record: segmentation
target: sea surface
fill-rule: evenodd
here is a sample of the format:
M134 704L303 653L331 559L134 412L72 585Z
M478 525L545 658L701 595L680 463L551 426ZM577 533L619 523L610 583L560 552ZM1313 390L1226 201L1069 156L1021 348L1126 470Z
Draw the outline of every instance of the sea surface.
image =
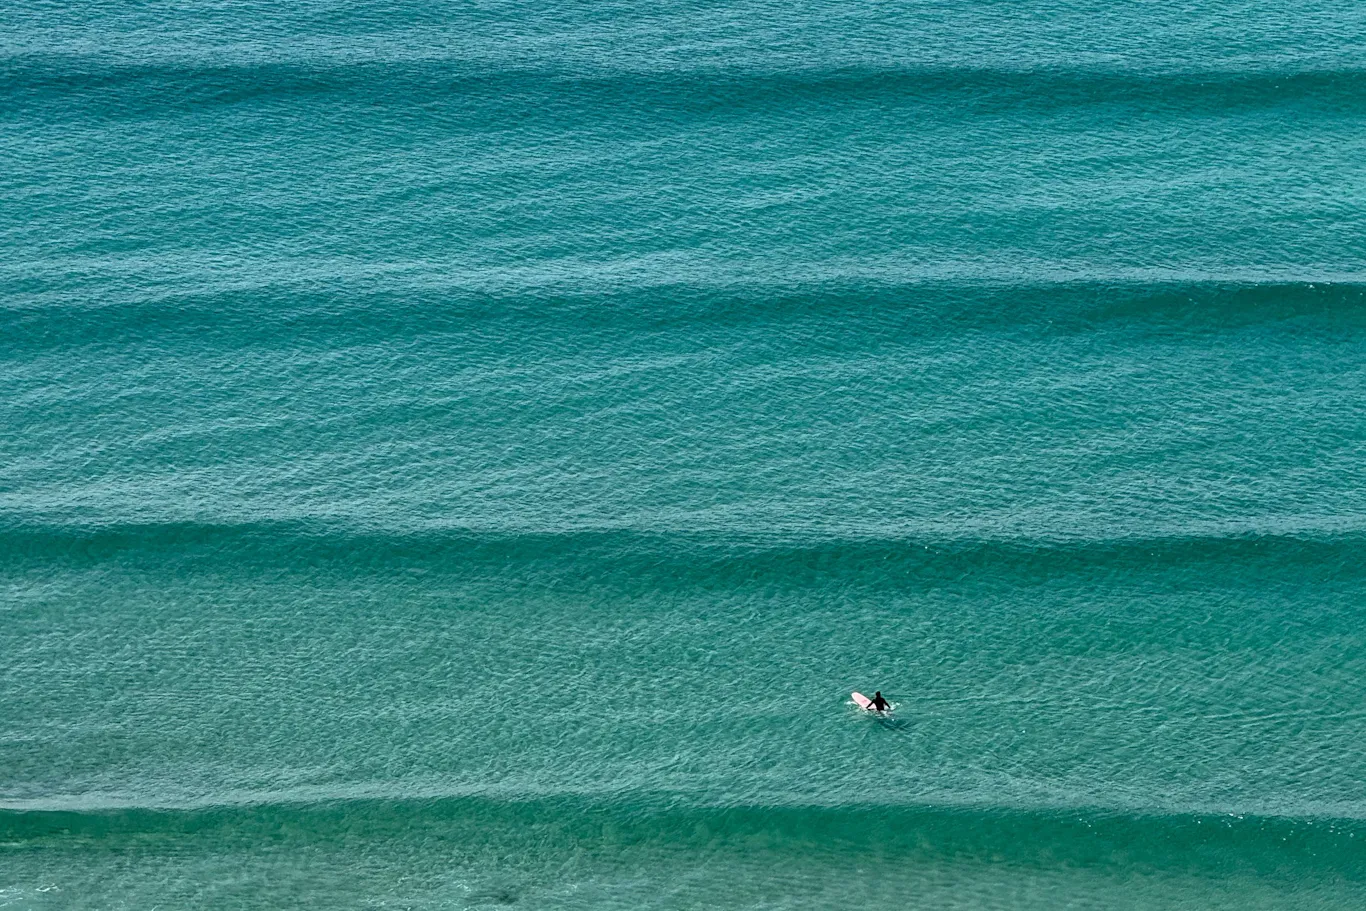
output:
M1366 907L1366 5L1318 0L767 2L26 0L0 8L0 909L493 909L1342 909ZM849 704L852 690L889 693L896 711L878 719Z

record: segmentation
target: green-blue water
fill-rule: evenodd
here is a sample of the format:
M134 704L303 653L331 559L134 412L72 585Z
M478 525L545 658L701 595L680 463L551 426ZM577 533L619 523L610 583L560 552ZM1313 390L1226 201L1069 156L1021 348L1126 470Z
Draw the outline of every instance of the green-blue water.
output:
M690 2L567 4L22 2L0 12L0 908L1054 909L1342 909L1366 904L1366 7L1332 2ZM890 692L899 708L881 721L847 704L850 690Z

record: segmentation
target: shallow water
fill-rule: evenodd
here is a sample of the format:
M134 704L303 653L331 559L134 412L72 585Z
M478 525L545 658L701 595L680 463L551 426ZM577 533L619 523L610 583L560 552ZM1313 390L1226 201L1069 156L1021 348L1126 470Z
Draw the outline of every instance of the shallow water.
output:
M388 3L33 6L0 14L0 680L0 907L821 908L1345 908L1366 900L1366 711L1360 698L1366 570L1366 191L1366 15L1339 5L908 4L438 5ZM857 713L848 692L883 689L899 704L891 720Z

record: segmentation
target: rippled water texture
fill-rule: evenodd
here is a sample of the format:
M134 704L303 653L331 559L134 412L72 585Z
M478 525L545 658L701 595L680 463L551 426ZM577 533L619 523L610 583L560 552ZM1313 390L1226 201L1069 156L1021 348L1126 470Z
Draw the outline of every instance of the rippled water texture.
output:
M391 0L371 3L26 4L0 18L0 908L1052 909L1339 909L1366 905L1366 607L1366 14L1347 3L1051 3L442 5ZM848 703L852 689L890 694L892 717L865 716Z

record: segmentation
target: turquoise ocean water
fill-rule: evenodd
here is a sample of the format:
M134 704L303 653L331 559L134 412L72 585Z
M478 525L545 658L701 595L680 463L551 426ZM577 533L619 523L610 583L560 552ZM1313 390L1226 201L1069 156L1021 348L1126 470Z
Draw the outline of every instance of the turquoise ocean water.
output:
M1329 2L691 2L103 2L6 5L0 29L0 908L1054 909L1342 909L1366 905L1366 9ZM900 705L889 721L859 715L847 696L880 688Z

